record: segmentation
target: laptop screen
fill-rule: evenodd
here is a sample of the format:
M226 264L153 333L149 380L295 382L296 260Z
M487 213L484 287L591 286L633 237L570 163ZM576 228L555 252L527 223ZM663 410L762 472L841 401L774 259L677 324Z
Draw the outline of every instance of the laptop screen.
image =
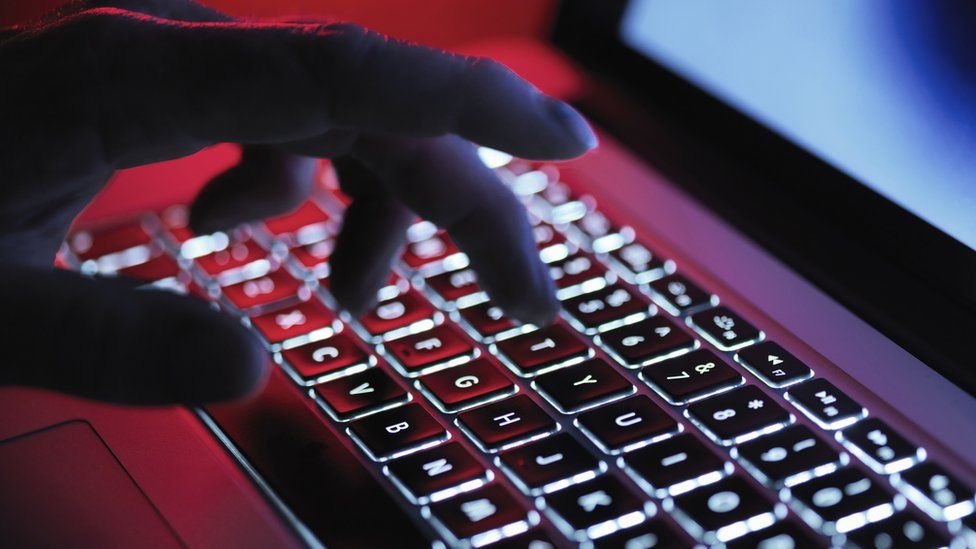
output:
M976 33L976 9L961 2L902 2L833 0L820 2L769 0L738 2L632 0L625 10L619 33L624 42L852 176L972 249L976 249L976 61L968 30Z

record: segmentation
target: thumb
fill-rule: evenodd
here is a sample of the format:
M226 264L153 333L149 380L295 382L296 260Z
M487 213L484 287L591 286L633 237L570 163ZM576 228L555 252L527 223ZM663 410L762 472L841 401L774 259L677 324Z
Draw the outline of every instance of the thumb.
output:
M265 381L266 357L257 340L234 318L216 312L202 302L161 291L134 289L123 280L96 280L62 270L10 267L0 270L0 310L4 316L0 342L8 356L0 367L0 385L14 384L35 386L95 399L126 404L155 405L178 403L190 404L239 398L257 389Z

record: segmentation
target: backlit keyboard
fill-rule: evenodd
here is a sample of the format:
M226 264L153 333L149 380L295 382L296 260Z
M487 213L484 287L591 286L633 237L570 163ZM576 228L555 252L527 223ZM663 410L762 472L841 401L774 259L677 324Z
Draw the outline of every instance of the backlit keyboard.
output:
M83 273L126 276L142 280L150 287L192 294L237 317L258 336L295 393L315 404L327 429L344 438L417 521L433 525L432 545L517 547L584 546L637 548L706 545L722 547L913 546L961 546L974 538L975 493L918 446L765 334L762 327L729 306L624 226L617 225L600 212L594 199L565 184L556 165L527 163L485 150L484 159L526 204L541 257L549 267L563 305L561 319L547 327L518 324L489 302L466 258L442 231L423 221L411 228L403 256L372 310L357 319L339 311L328 290L328 260L347 198L326 184L293 213L225 233L194 235L186 226L186 209L178 206L120 224L75 231L62 249L62 263ZM200 412L219 433L224 416Z

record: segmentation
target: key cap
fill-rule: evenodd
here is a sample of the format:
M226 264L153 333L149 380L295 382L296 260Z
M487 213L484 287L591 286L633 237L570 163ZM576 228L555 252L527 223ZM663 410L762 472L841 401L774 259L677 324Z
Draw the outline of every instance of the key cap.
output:
M601 290L583 295L564 301L563 307L569 313L577 327L589 334L638 320L654 312L653 306L641 295L629 287L618 284L613 284Z
M744 383L744 378L714 353L704 348L672 358L660 363L643 368L640 372L639 377L672 404L685 404L732 388Z
M637 395L582 414L576 420L577 426L605 452L613 454L624 452L669 436L679 431L678 423L645 395Z
M688 351L697 347L699 342L682 330L672 321L662 316L654 316L641 321L601 333L597 339L611 355L626 366L634 368L653 363Z
M663 498L669 495L674 496L703 485L715 482L732 472L732 466L724 458L720 457L692 434L681 434L636 450L621 457L621 466L625 467L642 488L655 497Z
M592 358L578 365L554 371L537 377L532 383L532 387L539 392L562 413L570 414L594 407L630 394L635 391L634 386L601 358Z
M241 312L265 309L292 301L309 299L311 292L304 284L293 277L283 269L279 269L259 278L244 281L224 287L222 291L226 302Z
M503 539L490 545L491 549L553 549L558 546L554 540L542 528L538 528L521 535Z
M462 319L468 323L482 340L489 340L500 334L516 327L515 323L512 320L505 316L502 310L489 302L485 302L468 307L461 308L458 312Z
M233 242L224 248L195 258L195 263L206 276L213 277L218 277L218 281L223 285L239 281L242 278L251 278L255 276L259 276L270 269L268 262L268 252L250 238L239 242ZM238 276L239 271L249 269L256 272L256 274Z
M289 254L293 261L303 271L314 278L321 279L328 277L330 273L330 269L328 260L334 248L334 240L323 240L320 241L294 247L289 250Z
M437 323L436 319L439 315L427 300L411 289L405 293L383 300L369 312L359 318L359 322L370 335L377 339L390 339L408 331L418 331L431 328Z
M884 519L904 506L904 498L899 495L893 496L858 469L848 467L831 474L817 478L781 491L781 498L789 501L797 513L812 527L827 535L851 531L868 523Z
M643 284L664 276L667 271L673 268L643 245L635 241L609 253L609 257L617 270L626 281L635 284Z
M468 360L477 352L473 344L458 328L448 323L423 332L403 337L384 344L384 348L395 360L394 366L405 376L414 377Z
M922 521L908 512L901 512L886 520L865 526L847 534L846 541L856 547L864 549L914 547L950 547L950 539L946 534L939 532L928 526Z
M167 255L159 255L143 263L120 269L117 274L129 278L151 282L160 281L166 279L177 279L182 284L189 284L190 278L188 274L182 271L176 261Z
M717 443L724 445L737 444L780 429L794 420L793 416L775 401L755 386L745 386L691 405L687 410L688 417Z
M849 426L867 416L867 410L828 381L822 378L816 378L791 388L784 396L812 420L824 429L833 430L840 429Z
M623 527L641 522L655 513L655 506L650 502L645 500L633 489L612 475L606 475L585 483L572 486L545 497L545 511L559 528L569 537L578 541L599 537L610 534Z
M410 400L410 395L388 374L380 368L374 367L361 372L314 386L314 393L325 410L337 421L346 421L395 406L397 406Z
M296 346L303 343L329 337L335 333L337 322L334 313L326 307L317 299L312 299L294 305L275 309L268 312L252 316L249 321L258 330L267 346L271 348L280 344L289 347Z
M799 549L814 548L826 548L830 546L827 539L816 535L793 521L785 521L733 540L723 547L730 549L784 549L795 548Z
M541 408L525 395L517 395L510 398L466 411L459 414L456 421L465 431L484 451L493 452L541 437L559 429L558 424Z
M424 282L445 302L452 302L471 295L481 292L481 290L477 283L477 277L475 273L471 268L446 272L429 277Z
M694 541L682 531L660 518L656 518L647 521L637 526L628 528L598 539L592 546L599 549L649 549L653 548L670 549L676 549L695 546Z
M746 468L761 482L775 488L797 484L818 476L832 472L841 466L847 464L847 455L836 451L804 425L793 425L774 433L739 445L733 452L733 456L739 458Z
M494 343L493 347L503 354L508 363L520 376L531 377L581 360L589 356L593 352L564 324L558 323L528 333L522 334Z
M606 269L590 256L582 252L576 252L562 259L550 262L547 266L550 274L558 289L565 290L573 287L580 286L579 291L589 291L597 289L606 284Z
M346 430L369 456L376 461L385 461L435 445L447 440L450 436L441 424L419 404L409 404L377 413L353 421Z
M428 395L433 403L441 410L450 413L459 411L513 394L517 389L514 383L502 372L502 368L490 357L482 356L459 366L428 374L416 382L418 387Z
M775 503L763 492L759 491L741 477L736 475L702 487L674 498L673 503L678 520L695 537L707 543L724 542L747 533L761 529L774 523L777 519L785 516L786 511L782 504Z
M355 337L346 332L340 332L324 340L309 343L282 351L282 360L301 378L300 382L310 382L324 380L329 377L365 370L372 362L369 354L358 341Z
M443 501L431 504L423 510L424 515L433 518L447 538L450 546L459 546L461 541L468 540L472 546L478 547L498 538L523 532L538 521L537 513L530 511L522 501L517 499L497 482L475 491Z
M443 260L448 257L458 253L457 249L446 233L442 231L439 231L431 237L416 242L412 242L408 244L402 258L405 264L410 268L415 269Z
M540 222L532 228L533 235L537 248L541 250L557 245L566 243L565 237L550 224L544 222Z
M586 481L605 471L607 465L593 456L569 434L559 433L530 444L517 447L500 453L496 460L498 464L524 492L533 495L548 493L562 489L570 485Z
M324 210L312 201L306 201L291 212L266 220L263 224L269 233L293 246L319 241L335 232L336 224Z
M451 442L440 446L393 461L384 467L384 473L391 477L397 485L413 503L420 504L446 499L460 493L479 488L492 479L491 473L467 450L459 442Z
M863 462L880 474L889 474L905 470L925 459L926 451L910 442L892 429L889 425L876 418L868 418L836 434L836 439Z
M891 482L895 486L923 511L934 519L940 521L951 521L970 514L976 510L976 500L973 489L965 485L955 476L941 466L928 460L908 470L892 475Z
M775 388L785 387L807 379L813 376L814 371L776 343L771 341L765 341L745 348L736 353L735 360L744 366L768 385Z
M699 334L721 350L728 351L736 350L758 341L764 337L763 332L753 326L726 307L721 306L691 314L689 320L692 326Z
M94 260L107 255L121 252L139 247L148 247L151 243L151 236L146 229L141 219L137 219L110 226L85 228L74 232L68 239L68 247L80 261Z
M704 307L718 305L717 297L705 291L682 275L678 274L672 274L649 283L649 286L662 307L675 316L680 316L690 311Z

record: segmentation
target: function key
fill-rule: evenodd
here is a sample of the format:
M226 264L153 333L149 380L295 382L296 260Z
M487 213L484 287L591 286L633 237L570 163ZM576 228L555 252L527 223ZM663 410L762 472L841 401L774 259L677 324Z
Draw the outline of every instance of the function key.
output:
M689 418L719 444L729 445L752 439L758 436L778 430L794 420L793 416L775 401L756 387L751 385L736 389L710 399L688 406L687 413Z
M395 482L412 502L421 504L445 499L459 493L479 488L492 478L491 473L467 450L459 442L451 442L420 453L414 454L391 462L384 468L384 472L393 478Z
M291 245L306 244L321 240L335 231L336 224L324 210L312 201L306 201L294 210L285 214L269 219L264 222L265 227L270 234L286 241Z
M846 539L847 543L861 549L916 547L953 547L947 535L928 526L922 521L908 512L899 512L886 520L868 525L847 534Z
M505 316L503 311L498 307L489 302L484 302L472 306L461 308L458 312L461 318L466 321L482 340L490 339L517 326L512 320Z
M444 231L437 231L436 233L427 238L409 243L403 255L403 261L410 269L418 269L435 262L441 261L459 252L451 240Z
M775 488L797 484L818 476L830 473L848 462L847 456L831 447L804 425L793 425L772 434L739 445L734 451L733 455L741 460L747 469L763 483Z
M628 286L614 284L595 292L581 295L563 302L563 307L572 318L575 324L587 333L593 334L600 330L642 319L655 311L653 307L646 298Z
M560 433L530 444L524 445L501 453L496 460L522 490L533 495L548 493L591 479L606 470L605 463L595 458L578 442L567 433Z
M538 391L560 411L566 414L575 413L631 394L635 391L634 386L601 358L594 358L580 364L541 375L532 382L532 387Z
M831 430L842 429L866 417L868 412L864 407L842 392L831 383L823 378L817 378L791 388L784 396L792 402L812 420L825 429Z
M965 485L955 476L939 465L930 461L921 464L906 471L891 476L891 482L924 512L936 520L946 522L971 514L976 510L976 500L973 489Z
M654 316L644 320L601 333L597 339L610 354L626 366L635 368L686 352L697 347L699 343L670 320L662 316Z
M326 338L335 333L337 322L334 313L316 299L294 305L276 309L266 313L251 317L250 322L259 331L267 345L274 346L281 344L287 347L291 347L310 341Z
M412 377L437 369L441 369L467 360L476 353L475 345L458 329L448 323L423 332L403 337L384 344L385 349L395 360L395 366L405 375Z
M545 497L545 511L556 524L568 537L580 541L600 537L611 533L625 526L642 522L656 511L652 502L647 501L633 489L612 475L607 475L582 484L575 485Z
M711 351L705 349L701 349L643 368L638 376L671 403L678 405L700 399L742 384L745 380L740 374Z
M284 362L294 370L304 383L321 380L331 375L339 375L365 369L372 362L369 354L355 338L346 332L340 332L327 339L284 350L281 355Z
M415 291L411 290L381 301L371 310L359 318L359 322L368 333L375 339L391 339L410 331L419 331L433 327L437 322L439 314L427 301Z
M496 342L493 346L522 377L530 377L582 360L592 354L591 349L572 331L561 322L553 325Z
M659 278L665 275L667 271L672 270L673 266L656 255L643 245L635 242L623 246L609 253L609 257L624 279L633 284L643 284Z
M791 501L797 512L809 525L828 535L847 532L891 515L896 509L900 509L905 502L901 496L893 496L881 487L876 482L856 468L844 468L832 474L814 479L783 490L780 497Z
M423 510L425 517L432 517L447 535L451 546L461 546L461 542L467 540L471 546L478 547L484 545L492 540L523 532L538 521L538 516L534 511L530 511L524 503L512 495L501 484L495 483L481 489L439 502L431 504Z
M246 311L275 306L287 302L310 299L311 293L307 286L293 277L283 269L279 269L261 277L232 284L223 288L223 295L227 303L240 311Z
M547 263L548 270L558 289L565 290L579 286L579 291L590 291L603 287L606 283L605 276L606 272L605 268L589 255L582 252L576 252L564 258Z
M849 451L874 470L880 474L889 474L905 470L925 459L926 453L924 449L913 444L896 432L887 424L876 418L868 418L834 435Z
M364 371L314 386L314 394L324 405L325 410L337 421L346 421L395 406L410 401L410 395L388 374L380 368L374 367Z
M512 394L517 390L515 385L502 371L501 367L488 357L482 356L459 366L435 372L425 376L417 382L418 386L432 397L432 401L440 410L451 413Z
M661 305L673 315L678 316L692 310L707 306L714 306L718 304L717 297L705 291L680 274L673 274L654 281L648 284Z
M644 395L637 395L596 409L579 416L576 421L577 426L605 452L614 454L627 451L646 444L672 435L680 430L679 424L648 397Z
M637 526L625 528L605 537L601 537L594 546L601 549L637 549L668 548L675 549L683 547L694 547L695 543L686 533L660 518L656 518L647 521Z
M768 385L775 388L782 388L812 377L814 371L776 343L771 341L765 341L745 348L736 353L735 358L739 363L743 365Z
M792 520L775 524L769 527L733 540L723 546L727 549L788 549L797 548L801 549L812 548L818 548L825 549L831 545L827 539L816 535Z
M674 498L673 504L679 519L692 535L706 543L724 542L747 533L766 527L786 515L786 509L781 504L773 502L766 494L755 488L740 476L732 476Z
M347 428L347 432L367 453L373 460L384 461L432 446L448 439L450 435L438 421L419 404L409 404L404 406L381 412L356 420Z
M726 307L720 306L693 314L688 318L695 330L711 343L723 351L732 351L746 346L763 338L763 332L753 326Z
M477 277L473 269L468 268L459 270L449 271L426 278L425 282L440 298L443 302L452 302L481 292L480 288L477 283Z
M492 452L543 436L558 430L559 426L546 412L525 395L517 395L510 398L466 411L459 414L456 421L475 441L483 450Z
M660 498L677 495L707 484L716 482L731 472L732 465L715 453L702 442L691 434L682 434L657 443L646 446L628 454L622 458L623 465L645 490L654 496Z

